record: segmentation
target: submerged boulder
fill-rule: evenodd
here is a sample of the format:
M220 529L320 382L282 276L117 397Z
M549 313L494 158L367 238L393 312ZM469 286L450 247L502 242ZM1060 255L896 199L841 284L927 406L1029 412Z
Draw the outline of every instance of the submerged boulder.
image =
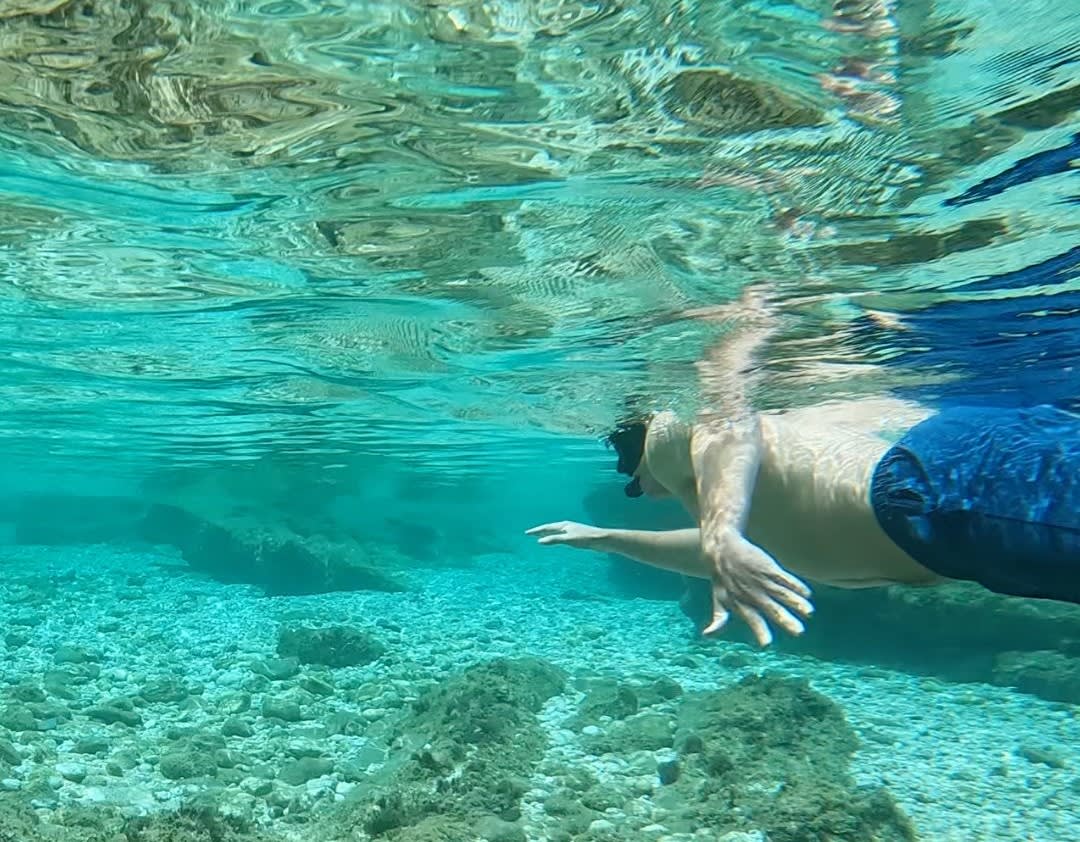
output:
M213 522L174 505L152 504L139 523L139 537L149 542L176 546L190 566L226 583L259 585L268 595L303 595L338 591L371 590L398 592L407 589L398 580L355 557L360 547L313 537L305 538L284 529L272 529L253 522L239 521L225 525Z
M890 587L852 591L820 586L814 588L815 614L804 635L796 639L780 635L775 644L780 650L809 654L822 659L873 664L952 681L1003 684L1052 701L1077 701L1080 696L1080 606L1048 600L1027 599L996 594L973 583L958 582L932 587ZM710 584L705 580L689 580L680 606L698 629L704 627L711 613ZM745 626L736 623L725 635L724 641L751 641Z
M1032 652L1007 652L1000 655L994 660L993 683L1012 687L1052 701L1080 704L1080 657L1053 651L1036 651Z
M191 806L173 812L127 819L118 838L124 842L268 842L279 837L267 835L255 830L249 823L233 817L224 815L211 808L204 808Z
M17 795L2 795L0 799L0 842L281 842L281 837L268 831L257 829L249 822L224 814L214 807L184 806L178 809L134 817L112 807L74 806L40 815L30 805L30 799Z
M285 658L294 657L302 664L316 664L333 668L363 665L378 659L385 651L383 644L364 630L349 626L340 626L314 628L302 627L284 627L278 632L277 653Z
M858 742L840 707L802 681L783 677L754 677L722 691L687 694L678 709L675 743L680 749L678 780L663 788L660 796L666 808L673 811L681 825L689 829L706 828L718 832L762 830L772 842L809 842L826 838L838 842L912 842L916 837L911 823L886 790L858 788L847 769Z
M545 738L536 715L546 700L564 690L565 677L561 671L544 661L527 658L515 660L500 659L477 665L423 693L394 729L394 740L409 753L372 792L365 793L346 817L347 828L359 827L372 837L396 840L468 838L471 826L496 816L504 830L520 818L520 800L528 788L528 779L544 752Z

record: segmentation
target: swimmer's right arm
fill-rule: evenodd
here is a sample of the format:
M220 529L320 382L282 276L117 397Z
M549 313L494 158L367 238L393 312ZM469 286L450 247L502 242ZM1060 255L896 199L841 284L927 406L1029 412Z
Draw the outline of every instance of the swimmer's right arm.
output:
M724 628L733 609L749 626L761 646L769 645L773 637L767 619L792 634L800 634L804 628L799 616L806 617L812 612L808 587L781 567L770 555L745 537L744 530L761 458L761 427L750 398L751 385L761 374L755 359L758 351L777 329L777 317L763 287L750 287L736 304L687 314L695 317L728 322L728 329L720 341L697 366L702 392L707 401L690 444L697 491L702 554L710 564L713 587L713 618L703 632L710 635Z
M709 578L711 569L701 552L700 530L696 528L660 531L613 529L592 526L570 521L562 521L538 526L528 530L525 534L537 536L541 545L562 545L618 554L641 563L698 578Z

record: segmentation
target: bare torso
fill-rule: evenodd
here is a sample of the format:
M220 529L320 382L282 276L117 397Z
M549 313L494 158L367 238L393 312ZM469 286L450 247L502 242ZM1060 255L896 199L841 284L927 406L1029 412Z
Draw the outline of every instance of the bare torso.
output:
M896 437L931 413L915 404L889 399L866 399L761 415L762 445L761 459L745 532L747 538L771 554L783 567L808 580L848 588L869 587L893 583L930 584L941 580L898 548L881 530L869 502L869 487L875 467ZM686 507L696 515L698 507L692 480L680 494Z
M761 416L763 452L746 531L747 538L762 547L793 573L808 579L841 587L865 587L894 583L929 584L939 579L898 548L881 530L870 504L869 489L874 469L895 438L929 414L925 409L909 403L883 399L831 404Z

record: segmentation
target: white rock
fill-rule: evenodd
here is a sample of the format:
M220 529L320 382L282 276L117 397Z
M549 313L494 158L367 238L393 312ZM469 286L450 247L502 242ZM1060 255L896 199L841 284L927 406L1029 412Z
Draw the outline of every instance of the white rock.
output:
M84 780L87 774L87 770L85 766L79 763L70 761L67 761L56 764L55 769L58 774L67 780L78 783ZM54 789L59 787L53 787Z

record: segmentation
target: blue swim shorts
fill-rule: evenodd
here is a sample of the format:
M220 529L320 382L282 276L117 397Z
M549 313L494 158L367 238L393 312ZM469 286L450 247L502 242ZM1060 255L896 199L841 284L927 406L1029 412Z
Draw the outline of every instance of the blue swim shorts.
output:
M946 578L974 581L998 593L1080 603L1080 417L1049 406L1020 409L981 407L950 408L916 425L886 453L875 469L869 498L878 521L890 539L920 564Z

